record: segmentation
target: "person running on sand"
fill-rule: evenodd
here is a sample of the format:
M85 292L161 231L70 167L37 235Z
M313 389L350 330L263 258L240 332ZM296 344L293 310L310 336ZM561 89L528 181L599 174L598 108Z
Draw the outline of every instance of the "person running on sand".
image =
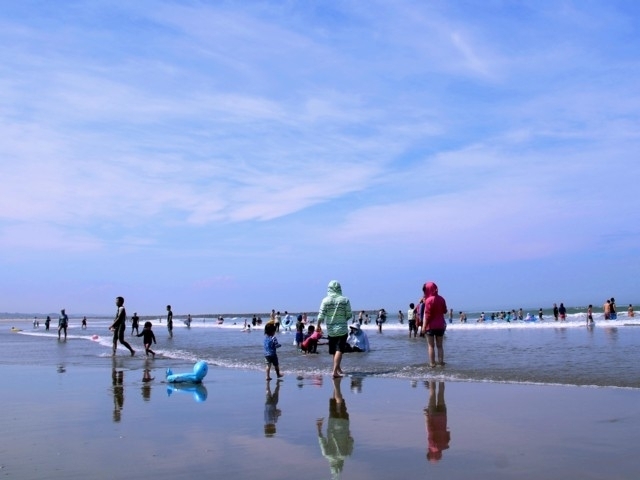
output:
M429 366L433 368L436 366L435 357L435 349L437 346L438 354L438 365L444 366L443 338L446 327L446 323L445 316L447 312L447 308L445 299L439 295L437 285L433 282L428 282L424 284L423 289L425 302L422 330L427 337L428 346Z
M143 337L143 341L146 355L152 354L153 358L155 358L155 351L151 350L151 346L152 342L157 344L155 336L152 330L152 323L148 320L144 325L143 331L135 336L139 337Z
M335 379L344 376L341 367L342 354L346 351L346 342L348 334L348 321L352 316L352 311L350 301L348 298L342 295L342 288L338 281L333 280L329 282L327 294L323 299L320 306L317 320L319 326L324 321L326 322L329 341L329 352L333 357L333 363L332 374Z
M128 342L124 341L124 337L126 326L126 311L124 307L124 298L120 296L116 298L117 311L115 319L113 323L108 329L113 332L113 347L112 354L115 355L118 341L130 351L131 356L135 356L135 352Z

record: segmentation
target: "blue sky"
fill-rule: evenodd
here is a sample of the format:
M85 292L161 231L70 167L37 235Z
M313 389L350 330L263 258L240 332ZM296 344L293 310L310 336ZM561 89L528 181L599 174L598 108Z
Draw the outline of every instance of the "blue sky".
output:
M548 308L554 301L572 305L597 304L614 295L620 305L638 303L640 135L640 4L634 1L342 1L338 2L88 1L7 1L0 8L0 267L0 312L52 312L64 307L70 312L112 313L114 296L124 295L128 309L146 315L161 314L170 302L176 314L316 310L330 280L340 280L355 309L402 309L420 297L423 282L433 279L453 309Z

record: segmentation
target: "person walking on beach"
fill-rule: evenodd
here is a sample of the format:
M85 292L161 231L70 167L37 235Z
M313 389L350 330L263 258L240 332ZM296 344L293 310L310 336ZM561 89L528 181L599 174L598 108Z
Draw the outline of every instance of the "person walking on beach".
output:
M136 311L133 315L131 318L131 335L133 336L135 330L137 337L139 333L139 318Z
M113 323L108 329L113 332L113 346L112 353L115 357L118 341L130 351L131 356L135 356L135 352L128 342L126 342L124 338L126 327L126 311L124 307L124 298L120 296L116 298L117 312Z
M276 331L276 325L273 323L267 323L264 328L265 334L263 343L266 366L266 379L267 381L271 380L270 373L272 365L274 367L278 378L285 376L280 373L279 364L277 353L277 348L281 347L275 335Z
M155 353L152 349L151 351L151 347L152 341L155 345L156 341L155 335L152 330L152 324L150 321L146 321L142 333L137 334L137 337L143 337L143 341L146 357L151 353L153 358L155 358Z
M446 323L445 316L447 312L447 308L445 299L439 295L437 285L433 282L428 282L423 285L424 299L424 312L422 326L423 333L427 336L429 364L432 368L436 366L435 357L435 352L436 346L438 351L438 365L443 366L445 365L444 359L443 338L446 327Z
M169 334L169 338L172 338L173 334L173 313L171 308L171 304L166 306L167 314L167 327Z
M61 309L61 312L59 317L58 332L58 339L62 338L61 337L61 332L64 331L64 337L66 341L67 335L68 321L68 317L66 313L65 314L65 309Z
M338 281L333 280L329 282L327 294L321 302L317 321L319 326L324 321L327 326L327 333L329 341L329 352L333 357L333 363L332 374L335 379L343 376L341 365L342 356L346 349L346 342L348 334L348 321L352 316L352 311L350 301L347 297L343 296L341 286Z

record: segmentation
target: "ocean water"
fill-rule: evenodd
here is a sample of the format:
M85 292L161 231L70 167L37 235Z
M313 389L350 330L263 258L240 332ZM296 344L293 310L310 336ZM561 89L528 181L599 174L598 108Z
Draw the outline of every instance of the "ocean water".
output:
M557 322L547 315L544 321L524 322L487 321L477 324L470 314L468 323L460 324L457 318L448 326L444 341L446 367L428 368L426 342L424 338L409 338L407 322L401 325L396 317L390 316L379 334L375 325L363 325L371 346L371 352L345 354L342 367L356 386L370 376L426 380L461 381L601 387L640 389L640 317L629 318L626 313L619 314L617 320L604 320L602 313L594 314L595 326L587 327L584 312L570 313L566 321ZM155 360L145 359L141 338L131 337L129 328L126 338L138 352L131 358L126 348L118 347L117 356L120 368L135 370L151 367L158 372L170 367L177 372L190 369L196 360L205 360L211 365L233 369L264 370L261 326L250 332L243 331L246 318L232 317L219 326L213 319L194 318L190 328L175 319L173 339L168 337L165 322L153 321L157 344L153 349L159 354ZM72 318L66 341L58 341L55 319L48 333L42 324L36 329L28 319L8 319L0 321L0 365L51 365L62 371L75 365L98 366L111 365L111 334L108 330L112 318L89 318L87 330L80 329L80 319ZM304 383L329 373L332 360L325 346L319 346L317 355L302 355L294 345L295 332L282 330L277 336L283 346L278 350L282 371Z

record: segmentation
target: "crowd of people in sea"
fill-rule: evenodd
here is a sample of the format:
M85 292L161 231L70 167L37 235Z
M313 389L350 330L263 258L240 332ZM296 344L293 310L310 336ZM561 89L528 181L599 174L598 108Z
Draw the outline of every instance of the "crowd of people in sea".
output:
M332 374L336 379L343 375L341 364L343 353L368 352L370 348L368 336L361 326L375 322L378 333L382 333L383 326L387 320L387 311L383 308L379 309L373 321L365 310L361 310L355 315L351 308L350 300L343 295L340 283L334 280L328 284L327 294L322 300L316 319L308 317L306 312L295 316L286 311L282 314L273 308L264 326L264 352L268 381L272 366L280 377L277 350L280 346L276 336L281 331L295 331L295 346L300 353L305 355L318 353L318 345L327 345L329 353L333 356ZM423 295L417 303L410 303L406 313L409 337L426 337L429 367L444 366L443 338L447 325L454 322L454 309L448 308L434 281L422 285ZM503 321L509 323L518 321L525 322L546 321L543 308L538 309L537 317L520 309L479 314L476 323ZM116 297L117 313L109 329L113 332L113 355L115 355L118 343L128 349L132 357L136 352L125 339L126 322L127 318L123 297ZM131 336L143 337L145 355L155 357L155 353L150 347L157 342L150 321L145 322L142 332L139 331L140 318L135 311L131 319ZM604 320L616 320L618 313L614 297L606 300L602 307ZM62 308L58 321L58 339L66 338L70 318ZM554 304L551 310L554 321L563 322L567 320L567 310L564 303ZM250 332L263 324L261 316L253 315L251 321L245 319L242 331ZM166 305L166 325L169 337L173 338L173 313L171 305ZM586 315L586 325L593 325L593 305L588 305ZM458 319L459 323L467 323L467 313L459 310ZM399 323L404 325L405 313L399 309L397 316ZM628 304L627 317L634 317L633 304ZM189 328L193 320L190 313L183 322ZM48 331L52 320L48 315L44 323ZM83 329L88 328L86 315L80 324ZM225 321L221 315L216 320L219 326ZM40 327L37 316L34 320L34 328Z

